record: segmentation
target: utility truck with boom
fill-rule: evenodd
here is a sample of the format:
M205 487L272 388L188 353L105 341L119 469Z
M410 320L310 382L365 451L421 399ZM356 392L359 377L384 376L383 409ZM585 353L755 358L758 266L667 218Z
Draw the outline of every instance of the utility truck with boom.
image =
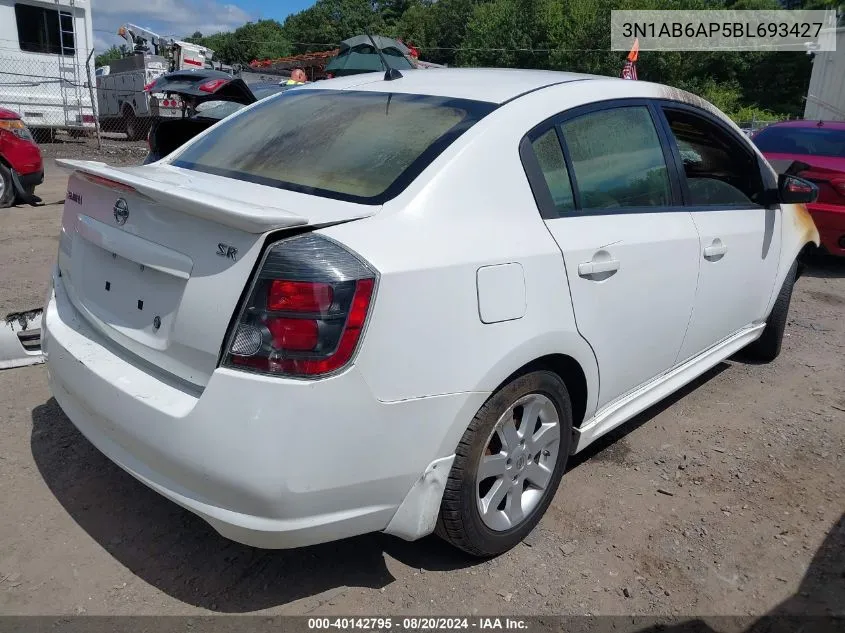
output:
M128 55L97 71L97 92L100 121L105 129L125 131L130 140L137 140L144 137L152 122L161 118L180 118L183 114L184 104L178 99L169 99L163 94L151 92L146 90L160 75L177 70L210 68L213 51L205 47L163 36L133 24L124 24L117 33L127 41L130 51Z

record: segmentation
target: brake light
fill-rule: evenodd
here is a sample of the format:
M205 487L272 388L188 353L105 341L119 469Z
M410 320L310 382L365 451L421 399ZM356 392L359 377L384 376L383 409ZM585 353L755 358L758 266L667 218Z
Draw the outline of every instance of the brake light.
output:
M377 274L369 265L330 239L311 233L277 242L268 249L227 343L222 362L223 366L282 376L315 377L335 372L348 364L359 344L375 291Z
M82 122L85 123L94 123L95 119L94 115L83 114L82 117Z
M205 82L199 85L198 89L203 92L212 93L216 91L221 87L230 81L226 79L213 79Z
M322 312L330 308L333 298L333 292L331 284L280 280L274 280L270 285L268 300L268 309L282 311L309 312Z
M311 319L281 318L267 318L265 322L272 336L272 342L274 347L291 351L313 351L319 342L318 325L317 320Z
M91 174L83 174L82 175L86 180L95 184L129 193L135 193L136 189L133 187L122 182L99 176Z

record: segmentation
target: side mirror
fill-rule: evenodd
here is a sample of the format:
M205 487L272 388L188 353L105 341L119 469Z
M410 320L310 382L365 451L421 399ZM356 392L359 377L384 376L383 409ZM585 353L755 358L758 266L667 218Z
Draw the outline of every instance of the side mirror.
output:
M818 196L818 189L816 185L809 181L794 175L786 174L781 174L778 179L778 192L779 202L783 204L804 204L814 202Z

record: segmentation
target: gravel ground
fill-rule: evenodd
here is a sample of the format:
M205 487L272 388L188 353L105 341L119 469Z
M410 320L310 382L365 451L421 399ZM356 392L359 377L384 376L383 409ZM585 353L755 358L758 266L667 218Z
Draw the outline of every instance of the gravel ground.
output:
M678 394L641 415L572 460L556 498L537 530L512 552L485 563L469 559L432 537L413 544L379 534L293 551L261 551L226 541L199 519L142 486L103 457L72 426L49 394L44 366L0 371L0 508L0 614L190 614L260 612L270 614L549 614L738 615L772 613L845 614L845 468L845 263L829 261L810 268L796 287L783 352L773 365L724 362ZM48 179L38 193L50 204L38 208L20 207L0 212L2 263L0 267L0 313L34 307L42 301L50 264L54 256L66 175L48 163ZM128 163L144 154L137 148L119 155ZM45 152L51 159L70 149L56 144Z
M46 162L58 158L67 158L85 160L97 160L119 165L140 164L149 149L145 141L128 141L123 133L103 133L99 148L97 139L93 137L81 138L73 138L59 133L55 138L55 142L39 144Z

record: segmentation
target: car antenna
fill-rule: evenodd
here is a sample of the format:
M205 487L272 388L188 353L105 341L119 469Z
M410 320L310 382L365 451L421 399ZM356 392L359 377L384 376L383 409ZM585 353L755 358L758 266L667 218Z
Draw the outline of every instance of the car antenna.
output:
M384 81L390 81L404 77L398 69L390 67L381 49L377 45L372 35L365 28L364 32L370 40L380 59L383 67L385 70Z

